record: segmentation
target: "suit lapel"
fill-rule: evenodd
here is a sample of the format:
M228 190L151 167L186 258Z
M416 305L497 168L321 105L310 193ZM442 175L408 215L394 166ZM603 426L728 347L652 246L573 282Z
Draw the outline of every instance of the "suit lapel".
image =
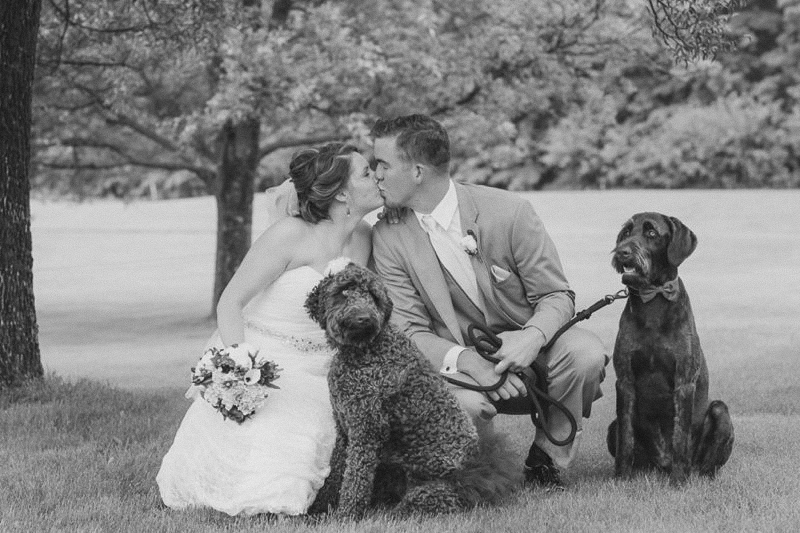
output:
M495 315L510 324L514 324L521 328L521 324L508 314L501 303L502 295L497 292L490 274L491 265L496 264L497 258L489 257L485 240L492 237L486 235L488 231L488 221L484 219L484 235L481 234L481 229L478 224L479 214L476 203L469 189L456 183L462 231L466 234L471 230L476 237L478 252L470 258L475 272L477 284L483 296L487 314L487 324L492 323L492 315Z
M405 227L405 231L401 232L401 237L409 254L410 263L419 282L420 286L456 341L464 346L464 340L462 336L447 284L438 259L427 235L420 226L414 214L410 211L402 222Z
M479 214L474 200L467 189L456 183L456 190L457 194L462 232L464 235L468 235L470 231L475 235L478 247L477 253L470 258L476 277L477 284L487 305L494 297L492 284L489 276L487 258L483 256L482 252L480 227L478 225L478 220Z

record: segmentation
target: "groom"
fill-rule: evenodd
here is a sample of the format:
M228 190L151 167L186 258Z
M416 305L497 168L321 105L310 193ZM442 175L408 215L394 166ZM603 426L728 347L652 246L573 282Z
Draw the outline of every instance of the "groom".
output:
M549 369L549 394L563 403L578 422L578 434L571 445L559 447L550 443L539 430L524 464L527 481L562 489L559 468L567 468L577 453L582 417L589 417L592 403L602 395L600 388L608 359L601 341L588 331L573 327L566 331L541 357L538 352L574 314L574 297L563 271L554 245L529 202L509 192L481 186L454 183L449 174L450 150L448 135L442 125L427 115L409 115L376 122L371 132L374 143L373 165L386 208L405 207L397 224L381 219L373 232L373 251L376 269L385 281L394 304L393 320L409 336L440 373L482 385L493 385L505 370L518 371L530 365L538 355ZM455 397L481 428L493 428L492 418L499 412L518 412L526 390L521 380L511 372L498 390L487 393L452 386ZM472 323L486 325L504 341L495 357L502 359L496 366L480 357L467 339L467 326ZM549 411L548 428L556 439L565 439L571 430L568 420L559 411Z

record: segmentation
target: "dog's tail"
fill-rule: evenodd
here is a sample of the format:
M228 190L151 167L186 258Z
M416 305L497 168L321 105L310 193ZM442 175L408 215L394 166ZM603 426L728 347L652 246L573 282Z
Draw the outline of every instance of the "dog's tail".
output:
M452 474L454 483L460 498L467 507L474 507L480 505L495 505L505 501L510 494L521 487L523 474L521 466L516 462L516 455L513 451L507 436L494 432L483 432L480 437L477 453L466 462L463 467Z

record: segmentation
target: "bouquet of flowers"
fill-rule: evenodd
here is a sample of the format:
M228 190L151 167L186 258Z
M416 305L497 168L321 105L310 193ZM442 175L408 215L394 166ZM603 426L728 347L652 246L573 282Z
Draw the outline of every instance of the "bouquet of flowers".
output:
M278 389L273 383L279 376L278 371L281 370L276 364L259 355L254 347L245 343L223 348L212 347L206 350L196 366L192 368L192 384L199 388L202 397L225 417L242 424L267 399L269 388Z

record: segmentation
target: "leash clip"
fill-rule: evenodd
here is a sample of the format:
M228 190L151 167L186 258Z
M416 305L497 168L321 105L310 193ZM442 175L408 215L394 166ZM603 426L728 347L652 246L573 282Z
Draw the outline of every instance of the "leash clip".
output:
M623 299L628 297L629 295L627 287L618 291L614 294L610 294L605 296L605 301L609 304L613 302L618 299Z

